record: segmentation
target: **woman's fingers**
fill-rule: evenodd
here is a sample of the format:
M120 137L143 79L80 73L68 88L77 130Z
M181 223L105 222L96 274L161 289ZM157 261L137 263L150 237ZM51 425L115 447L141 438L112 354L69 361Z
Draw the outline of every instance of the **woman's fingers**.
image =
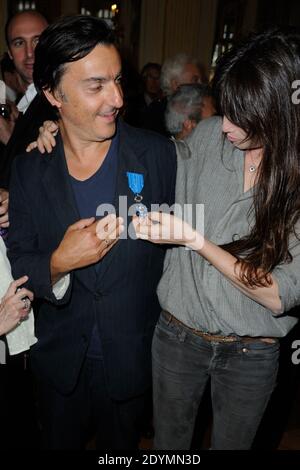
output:
M47 153L51 153L51 152L53 148L56 144L55 139L50 131L46 130L43 129L45 128L40 128L40 134L38 137L37 142L37 146L40 152L43 153L46 149Z
M36 148L37 148L37 141L33 141L35 142L31 142L26 148L26 152L29 152Z
M4 297L8 297L13 296L16 292L16 290L28 280L28 276L25 275L20 278L11 282L11 284L10 284L6 294Z
M22 300L27 297L32 302L34 297L32 292L27 289L23 288L22 288L18 290L15 295L16 300Z
M58 123L54 121L53 121L48 120L43 123L43 127L47 130L54 134L58 131Z
M26 314L30 311L31 307L31 302L33 301L34 297L33 293L29 290L21 287L28 279L28 276L24 276L16 280L11 283L3 299L6 303L8 308L15 308L19 311L21 311L22 315Z
M32 142L27 146L26 151L29 152L37 147L42 154L46 152L51 153L53 148L56 144L55 136L57 135L58 129L58 124L53 121L45 121L39 129L39 135L36 141Z

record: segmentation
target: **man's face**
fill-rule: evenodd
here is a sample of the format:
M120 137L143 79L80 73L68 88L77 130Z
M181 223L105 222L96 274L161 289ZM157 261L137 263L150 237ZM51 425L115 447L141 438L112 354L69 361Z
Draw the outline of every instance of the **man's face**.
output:
M247 139L247 133L241 128L237 126L230 121L228 119L225 115L223 118L223 122L222 129L224 133L225 133L227 138L233 145L241 150L247 150L249 149L259 147L253 143L251 139Z
M200 71L196 64L191 63L187 63L189 64L186 64L181 75L178 85L179 86L183 84L196 84L196 83L200 84L202 83L202 79Z
M87 56L77 61L67 64L65 71L59 86L55 93L56 99L60 93L62 97L59 102L60 115L65 129L83 141L95 142L103 141L112 138L115 132L117 115L123 104L123 95L121 87L121 62L120 57L116 49L113 45L97 45Z
M151 96L157 96L160 92L160 71L155 68L153 68L148 71L144 81L145 85L145 91Z
M17 71L21 77L22 81L28 86L33 80L34 51L39 39L39 37L43 31L47 26L47 22L43 17L33 13L27 12L22 14L13 19L8 29L9 54L15 65Z

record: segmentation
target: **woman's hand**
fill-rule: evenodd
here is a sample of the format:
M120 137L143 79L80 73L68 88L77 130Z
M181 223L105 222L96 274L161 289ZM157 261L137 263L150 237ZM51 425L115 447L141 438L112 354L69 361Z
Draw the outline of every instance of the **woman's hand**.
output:
M0 188L0 228L5 228L9 226L9 217L8 213L9 199L9 195L8 191L2 188Z
M23 276L17 280L12 282L9 287L0 304L0 335L6 334L16 326L23 320L27 317L30 311L31 307L31 302L34 296L32 292L24 288L19 288L28 280L28 276Z
M133 217L133 223L137 237L138 238L159 244L170 244L181 245L196 250L200 250L203 245L204 238L186 222L176 216L160 212L151 212L144 218L136 216Z
M45 149L49 154L56 145L55 137L58 131L58 123L51 121L45 121L39 129L39 135L36 141L32 142L27 146L26 151L29 152L35 148L38 148L41 153L45 153Z

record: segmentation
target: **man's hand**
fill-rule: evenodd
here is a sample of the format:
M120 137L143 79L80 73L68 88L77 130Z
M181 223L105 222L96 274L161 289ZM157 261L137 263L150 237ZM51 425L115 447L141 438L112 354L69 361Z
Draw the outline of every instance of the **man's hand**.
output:
M76 269L91 265L101 260L115 244L118 240L120 235L124 229L122 217L117 219L115 215L111 214L96 222L94 218L80 220L68 228L62 240L57 249L53 252L50 263L52 282L54 284L67 273Z
M9 226L8 211L9 198L9 194L7 190L0 188L0 228L4 228Z

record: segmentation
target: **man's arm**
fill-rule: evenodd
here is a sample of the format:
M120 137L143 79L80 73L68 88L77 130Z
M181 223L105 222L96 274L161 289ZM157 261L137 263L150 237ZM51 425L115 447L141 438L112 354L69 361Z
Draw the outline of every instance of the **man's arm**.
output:
M71 274L76 269L88 266L97 262L114 246L124 228L122 219L110 214L97 223L94 218L81 220L70 226L56 248L51 247L46 251L41 252L38 229L39 225L46 221L37 220L33 207L30 206L30 202L22 183L26 179L24 175L20 178L18 171L18 163L14 162L10 190L10 227L8 256L11 262L14 276L19 278L25 272L29 278L27 285L35 293L36 297L44 298L55 303L63 303L68 301L71 288L71 282L66 294L61 300L57 299L53 292L54 285L67 273Z
M49 248L49 252L40 252L38 240L38 235L34 218L33 207L30 207L30 201L23 187L24 176L21 178L18 172L18 167L14 160L10 189L9 213L10 217L10 230L8 240L8 256L10 260L14 277L20 277L19 273L27 274L29 279L26 284L30 289L35 292L36 297L44 298L54 303L64 303L69 300L72 283L72 277L71 275L70 284L64 296L59 301L54 294L50 270L50 261L53 249Z

